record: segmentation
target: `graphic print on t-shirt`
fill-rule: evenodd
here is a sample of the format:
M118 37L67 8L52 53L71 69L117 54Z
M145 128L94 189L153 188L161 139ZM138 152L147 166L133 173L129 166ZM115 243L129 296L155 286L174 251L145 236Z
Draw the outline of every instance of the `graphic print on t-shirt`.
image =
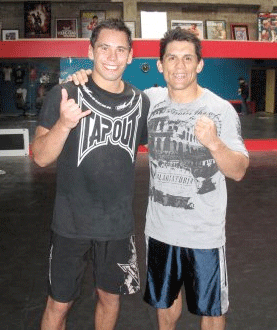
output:
M193 196L196 194L203 195L216 190L215 181L212 177L218 172L218 168L209 150L199 143L194 134L194 127L197 119L203 115L207 116L215 122L217 129L217 133L220 137L221 129L221 122L220 115L211 112L204 106L194 110L191 108L179 108L169 107L161 101L154 109L149 117L148 126L150 156L151 176L152 185L150 188L150 196L154 201L166 206L170 206L188 209L194 209L194 203Z
M120 110L115 117L110 116L99 110L99 105L103 108L111 108L108 106L103 104L95 103L88 102L79 88L78 90L78 104L81 109L85 110L89 109L93 112L88 116L84 117L81 121L81 126L78 155L78 167L86 156L94 149L104 145L110 144L117 145L128 152L133 163L135 159L136 143L135 144L139 120L141 116L142 106L142 98L140 94L137 101L134 105L133 102L124 103L122 107L130 106L130 110L124 116ZM132 96L131 100L133 101L134 97Z

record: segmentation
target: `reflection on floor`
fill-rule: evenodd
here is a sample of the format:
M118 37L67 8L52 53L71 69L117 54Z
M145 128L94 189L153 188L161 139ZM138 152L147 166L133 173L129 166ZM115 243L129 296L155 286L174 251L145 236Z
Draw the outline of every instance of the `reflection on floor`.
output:
M277 139L277 114L272 114L264 112L257 112L257 113L240 117L242 128L242 134L244 139Z

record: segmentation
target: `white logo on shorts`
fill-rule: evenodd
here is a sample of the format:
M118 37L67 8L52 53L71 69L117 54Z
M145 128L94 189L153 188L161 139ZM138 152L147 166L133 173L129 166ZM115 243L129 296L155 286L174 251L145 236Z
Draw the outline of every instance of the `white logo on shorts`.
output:
M130 247L132 254L131 258L129 259L128 264L119 264L118 262L118 266L122 269L125 274L125 278L123 287L121 288L123 293L125 294L129 294L136 293L140 288L140 283L139 272L138 268L136 251L135 244L134 236L132 236L130 240Z

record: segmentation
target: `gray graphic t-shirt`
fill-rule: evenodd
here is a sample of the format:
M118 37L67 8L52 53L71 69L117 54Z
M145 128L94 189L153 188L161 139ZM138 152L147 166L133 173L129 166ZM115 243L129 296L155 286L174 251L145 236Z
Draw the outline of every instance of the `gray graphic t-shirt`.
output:
M169 101L167 88L158 87L145 90L151 102L148 118L148 135L150 178L149 196L146 220L146 235L171 245L193 248L208 249L220 247L225 244L225 220L227 201L227 197L225 177L218 168L210 152L197 139L194 134L194 127L197 119L203 115L207 116L215 122L218 136L232 150L241 152L248 156L241 135L240 121L236 112L230 103L205 88L201 96L193 102L185 104L180 104Z

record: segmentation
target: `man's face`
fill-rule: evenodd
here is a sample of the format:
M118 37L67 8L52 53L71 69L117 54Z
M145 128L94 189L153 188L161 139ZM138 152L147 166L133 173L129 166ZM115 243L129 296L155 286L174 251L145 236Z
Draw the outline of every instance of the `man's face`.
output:
M127 36L124 32L107 29L103 29L100 33L96 42L95 43L93 49L90 45L89 50L89 58L94 61L93 78L96 83L101 87L104 87L106 82L111 82L121 80L122 76L127 64L131 63L132 59L132 51L129 47Z
M199 63L197 57L195 50L195 47L193 43L185 41L172 41L167 45L165 53L162 62L159 60L157 64L159 72L163 73L165 81L166 81L169 89L173 91L174 90L185 90L191 87L197 87L197 74L200 73L203 67L203 59Z

